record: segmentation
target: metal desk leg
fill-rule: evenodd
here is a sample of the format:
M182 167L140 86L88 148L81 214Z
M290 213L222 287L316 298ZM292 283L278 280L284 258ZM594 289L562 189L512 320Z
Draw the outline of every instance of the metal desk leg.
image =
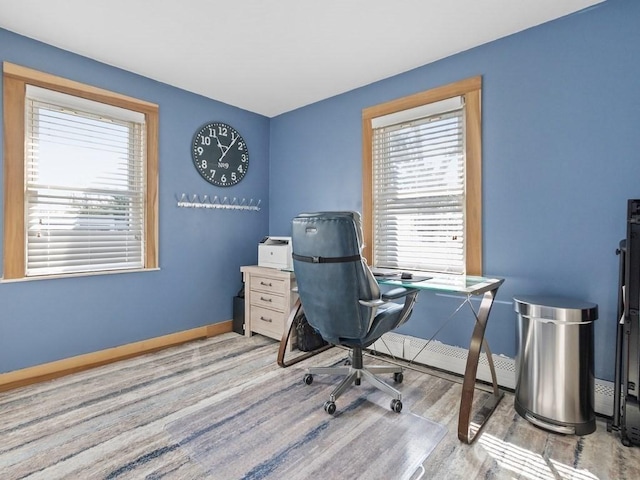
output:
M298 313L303 308L300 301L298 298L291 311L280 342L277 359L278 366L285 368L315 355L332 347L333 345L329 344L297 356L291 360L285 361L285 355L288 343L292 330L294 327L294 321Z
M472 443L504 395L498 387L492 356L484 337L489 314L498 288L485 292L478 312L470 344L463 382L458 425L458 436L459 440L468 444ZM473 417L474 432L471 431L471 412L473 401L478 364L481 350L484 344L491 372L493 387L493 395L486 400Z

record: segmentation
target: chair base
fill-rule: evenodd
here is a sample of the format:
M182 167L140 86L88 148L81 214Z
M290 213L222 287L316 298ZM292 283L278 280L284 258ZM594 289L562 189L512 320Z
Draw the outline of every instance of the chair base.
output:
M402 408L402 397L400 392L376 376L376 374L389 373L393 373L395 383L401 383L403 379L402 372L402 367L396 366L370 366L365 368L362 364L362 350L359 348L353 348L352 365L339 366L333 367L309 367L304 378L306 384L312 384L314 374L344 375L345 377L332 392L324 407L326 412L332 414L335 412L335 402L347 389L352 384L360 385L362 378L379 390L384 392L392 397L391 409L399 414Z

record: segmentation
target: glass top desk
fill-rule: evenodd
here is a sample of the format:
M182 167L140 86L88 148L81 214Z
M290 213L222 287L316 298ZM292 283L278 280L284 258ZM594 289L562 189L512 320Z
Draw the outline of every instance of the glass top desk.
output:
M499 389L491 352L484 336L490 313L496 294L505 279L474 276L436 274L428 272L414 273L414 279L402 280L398 275L376 277L379 284L394 287L400 286L426 291L464 295L463 304L467 302L473 313L475 323L469 346L463 381L458 422L458 439L466 443L472 443L502 398L504 393ZM475 389L477 370L481 352L483 346L486 354L491 374L493 392L477 410L472 419L471 413ZM299 355L287 362L284 358L287 344L293 327L294 320L301 306L298 299L289 317L280 345L278 356L278 364L284 368L332 347L328 345L316 350ZM475 296L482 296L480 307L476 312L469 300ZM419 277L427 277L419 281Z

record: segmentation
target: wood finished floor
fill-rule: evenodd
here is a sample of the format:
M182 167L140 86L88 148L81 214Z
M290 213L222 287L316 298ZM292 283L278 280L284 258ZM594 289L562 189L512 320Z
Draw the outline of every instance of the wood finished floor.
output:
M205 405L223 401L230 391L238 391L285 374L302 380L305 365L330 365L346 355L336 348L282 371L276 364L277 343L260 336L247 338L231 333L105 366L45 383L0 394L0 479L205 479L210 478L201 464L189 456L189 451L174 443L166 427ZM461 386L457 379L438 374L434 376L406 370L404 383L399 387L403 394L404 410L445 425L448 432L424 463L424 478L445 479L640 479L640 449L623 447L618 436L607 432L605 421L599 418L596 433L582 437L556 435L536 428L515 413L512 394L507 393L477 441L471 447L457 441L457 417ZM326 416L320 403L316 411L319 417ZM284 408L273 415L288 415ZM372 455L364 450L353 455ZM486 394L476 394L476 402ZM360 478L351 474L347 478Z

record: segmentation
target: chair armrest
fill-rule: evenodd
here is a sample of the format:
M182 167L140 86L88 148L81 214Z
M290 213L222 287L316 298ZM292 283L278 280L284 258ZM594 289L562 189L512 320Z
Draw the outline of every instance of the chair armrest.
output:
M371 300L359 300L359 303L364 306L366 306L372 308L378 307L386 303L388 303L380 299L375 299Z
M403 298L409 295L413 295L417 294L418 290L414 289L399 287L391 290L387 292L382 294L380 299L368 300L359 300L359 304L373 308L374 307L378 307L392 300Z
M410 316L419 290L410 288L397 287L381 295L381 299L368 300L359 300L359 303L364 306L371 308L371 318L369 328L375 316L377 308L396 299L404 298L404 304L399 316L400 320L395 327L397 327L406 322Z
M417 289L413 289L401 287L399 287L382 294L382 300L386 302L397 299L402 298L410 294L418 291Z

